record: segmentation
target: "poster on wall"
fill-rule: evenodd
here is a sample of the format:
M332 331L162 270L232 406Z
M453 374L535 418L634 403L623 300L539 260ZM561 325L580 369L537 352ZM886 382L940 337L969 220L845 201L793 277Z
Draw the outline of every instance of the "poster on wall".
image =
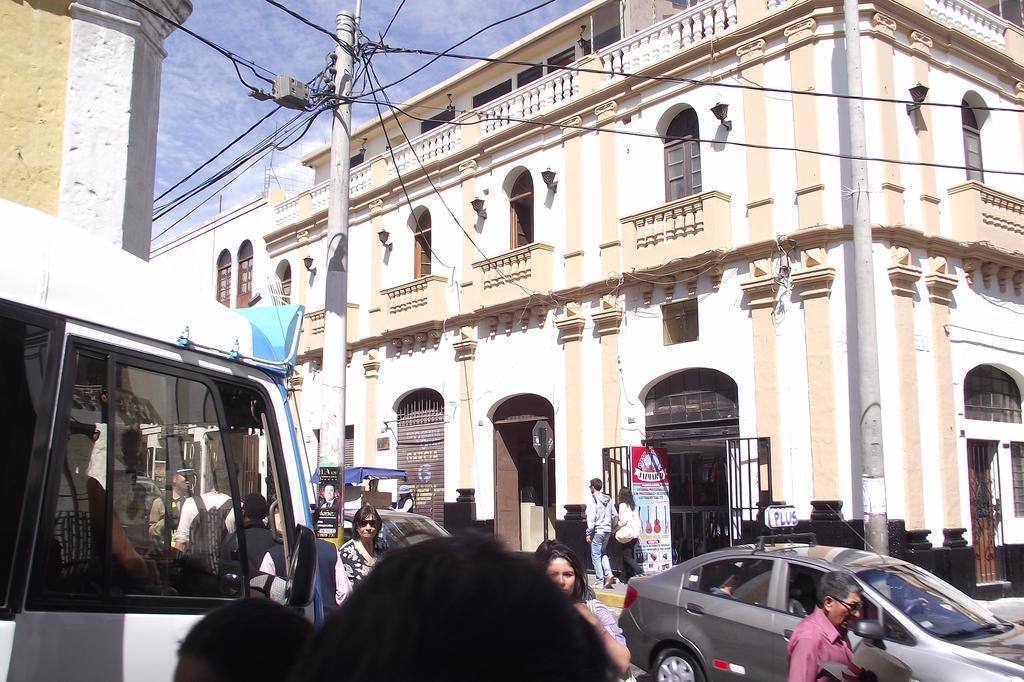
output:
M641 527L636 551L646 573L651 574L666 570L672 566L669 488L667 468L667 449L658 447L646 446L634 446L631 450L631 489L640 515Z
M318 538L327 539L333 539L338 537L338 514L343 506L338 494L338 467L320 467L317 494L316 534Z

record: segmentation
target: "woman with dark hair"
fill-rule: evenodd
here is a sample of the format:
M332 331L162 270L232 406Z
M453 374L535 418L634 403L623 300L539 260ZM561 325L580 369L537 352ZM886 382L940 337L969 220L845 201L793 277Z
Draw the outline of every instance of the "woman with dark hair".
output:
M615 531L615 538L620 546L622 562L621 582L627 583L631 577L644 574L643 568L637 560L635 549L639 538L640 520L635 501L630 489L624 486L620 488L617 495L618 513L618 525Z
M388 552L347 602L330 617L307 645L290 677L293 682L476 682L480 680L519 680L533 682L611 682L606 655L595 629L583 621L533 560L507 551L494 538L469 534L432 539Z
M614 673L621 678L629 677L630 656L622 630L618 627L615 617L602 602L596 599L587 583L583 566L575 552L567 546L556 542L545 542L536 550L535 555L549 577L564 595L568 597L577 610L599 635Z
M382 525L382 519L374 507L367 504L356 511L353 517L352 528L353 537L341 546L335 574L336 590L336 603L340 606L347 598L351 592L371 571L375 565L379 555L387 548L379 536Z

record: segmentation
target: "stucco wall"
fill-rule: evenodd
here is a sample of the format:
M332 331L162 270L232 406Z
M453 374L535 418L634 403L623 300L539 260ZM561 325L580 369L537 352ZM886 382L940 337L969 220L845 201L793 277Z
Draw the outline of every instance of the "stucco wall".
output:
M0 92L5 93L0 103L0 197L53 214L57 213L69 48L71 36L71 23L66 2L55 0L34 0L27 2L0 0L0 24L3 28L3 44L0 48Z

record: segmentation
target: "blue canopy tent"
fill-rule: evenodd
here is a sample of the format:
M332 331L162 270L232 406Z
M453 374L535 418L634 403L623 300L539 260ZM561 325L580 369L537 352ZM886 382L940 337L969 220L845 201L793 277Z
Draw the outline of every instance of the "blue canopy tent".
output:
M396 479L407 480L407 474L405 470L371 467L350 467L345 469L344 474L344 485L361 485L364 480L392 480ZM316 485L320 484L319 469L315 470L311 481Z

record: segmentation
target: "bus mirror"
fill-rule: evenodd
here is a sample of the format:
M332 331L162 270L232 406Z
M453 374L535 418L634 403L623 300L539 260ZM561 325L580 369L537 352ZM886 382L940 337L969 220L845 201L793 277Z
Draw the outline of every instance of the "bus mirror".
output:
M290 558L290 564L288 568L288 582L286 596L287 604L292 607L305 607L312 601L315 587L316 567L316 548L314 532L306 526L297 523L295 548Z

